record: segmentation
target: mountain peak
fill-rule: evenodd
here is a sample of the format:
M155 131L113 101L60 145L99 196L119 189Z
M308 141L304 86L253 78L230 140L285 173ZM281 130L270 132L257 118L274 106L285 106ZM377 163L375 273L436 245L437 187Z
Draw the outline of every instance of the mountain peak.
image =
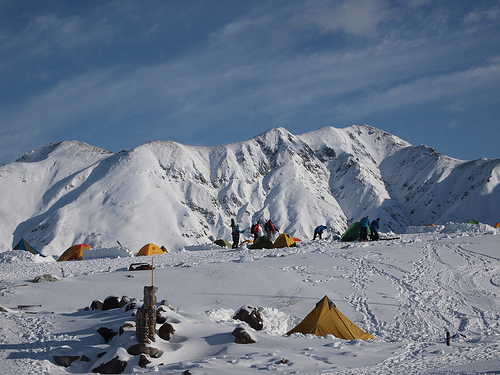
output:
M89 145L86 143L79 141L62 141L48 144L26 153L20 158L15 161L17 162L32 163L39 162L48 158L50 155L60 153L67 153L70 155L86 155L91 154L110 155L112 153L97 147Z
M137 249L150 242L173 249L206 243L212 237L230 239L229 219L234 218L244 230L258 219L271 219L282 231L303 239L311 238L313 227L326 223L331 233L342 234L349 223L367 215L381 218L382 231L404 231L407 226L475 219L490 224L496 224L500 198L499 180L500 160L464 162L442 156L434 150L425 146L413 146L397 137L368 125L355 125L342 129L327 127L295 136L283 127L271 129L247 141L211 147L186 146L170 141L150 141L114 158L109 152L82 142L68 141L49 144L24 155L19 161L0 166L0 189L4 197L0 206L0 217L4 218L0 230L0 247L6 250L23 237L46 254L59 254L74 243L87 243L96 248L112 247L118 239L128 247Z

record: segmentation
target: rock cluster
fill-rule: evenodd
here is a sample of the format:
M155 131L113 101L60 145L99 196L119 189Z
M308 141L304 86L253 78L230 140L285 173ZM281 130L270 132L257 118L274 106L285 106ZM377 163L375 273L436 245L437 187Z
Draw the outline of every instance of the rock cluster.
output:
M108 327L100 327L96 330L100 337L100 346L104 343L109 345L108 349L93 356L75 353L59 353L53 355L54 362L64 367L70 367L75 361L92 362L90 357L94 357L94 363L89 370L95 373L106 374L119 374L124 372L129 362L135 357L134 363L140 367L145 368L152 363L157 363L163 354L158 348L158 342L168 342L176 331L174 327L176 320L172 320L173 306L166 300L162 300L158 305L154 304L155 319L154 332L154 339L146 343L139 341L137 337L137 299L124 296L120 299L116 296L110 296L103 301L94 300L90 306L85 308L85 311L100 310L109 315L109 310L120 309L131 311L131 315L135 317L134 321L128 321L122 322L121 326L112 328ZM259 310L250 306L244 306L237 311L233 318L246 323L255 330L263 330L263 321ZM235 337L234 342L238 344L251 344L256 342L243 323L241 327L235 328L231 334ZM151 304L157 300L151 297Z
M123 309L130 312L135 317L137 313L137 299L124 296L120 298L116 296L109 296L104 301L94 300L84 311L96 310L100 310L104 311L116 309ZM173 310L173 308L167 300L162 300L155 311L158 329L154 335L165 341L169 341L175 330L171 323L166 322L167 318L166 316L169 310ZM160 352L158 348L140 343L137 343L130 346L126 351L130 356L139 356L138 366L145 368L151 362L150 358L158 358ZM101 327L96 330L106 344L111 343L116 336L121 336L127 332L136 343L136 322L129 321L124 323L119 327L118 332L114 329L107 327ZM107 361L96 363L91 371L95 373L106 374L119 374L124 371L128 363L119 354ZM54 362L63 367L70 367L72 363L78 360L86 362L92 361L87 355L53 355ZM99 359L110 353L102 352L95 356Z
M260 313L257 309L250 306L244 306L239 309L233 317L233 319L239 320L248 323L253 329L258 330L263 330L263 320Z

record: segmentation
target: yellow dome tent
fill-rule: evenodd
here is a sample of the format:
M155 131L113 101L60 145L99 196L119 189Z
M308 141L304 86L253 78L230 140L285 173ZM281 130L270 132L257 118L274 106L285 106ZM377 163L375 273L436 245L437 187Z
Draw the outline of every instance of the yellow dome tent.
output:
M153 255L164 254L164 252L161 248L154 244L150 243L145 245L144 245L136 255L137 256L146 256Z
M357 339L365 340L368 339L374 339L371 335L365 332L358 327L340 312L332 301L326 296L322 300L317 303L315 308L293 329L286 333L288 335L294 333L313 334L317 336L326 336L327 334L331 334L339 338L348 340Z
M91 249L91 246L87 244L75 244L69 248L59 257L57 261L79 260L83 260L83 251L86 250Z
M273 245L273 248L277 248L292 247L296 246L295 240L288 234L287 233L283 233L278 236Z

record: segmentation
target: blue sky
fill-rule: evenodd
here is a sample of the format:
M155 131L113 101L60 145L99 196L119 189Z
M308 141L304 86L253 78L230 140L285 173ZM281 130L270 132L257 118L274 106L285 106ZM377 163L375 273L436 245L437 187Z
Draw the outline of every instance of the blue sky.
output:
M134 147L151 140L170 140L191 145L217 145L245 140L280 125L296 135L326 126L342 127L365 123L394 134L415 145L425 144L446 155L465 160L500 157L500 0L402 1L375 0L300 0L250 1L174 0L114 1L0 0L0 163L9 162L44 144L65 140L78 140L114 152Z

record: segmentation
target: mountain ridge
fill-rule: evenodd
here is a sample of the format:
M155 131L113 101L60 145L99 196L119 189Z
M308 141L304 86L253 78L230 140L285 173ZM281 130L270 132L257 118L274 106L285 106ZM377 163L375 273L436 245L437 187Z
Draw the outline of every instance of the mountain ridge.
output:
M281 230L304 239L312 238L312 229L318 224L327 224L332 232L343 233L349 221L358 221L362 216L381 217L381 231L403 232L407 226L474 219L493 225L500 217L495 216L500 210L500 159L480 159L473 161L463 161L445 156L424 145L414 146L396 136L367 125L355 125L342 129L327 127L295 136L283 127L275 128L244 141L216 146L187 146L171 141L154 140L116 154L75 140L49 144L27 153L15 162L0 166L0 188L5 197L0 209L2 220L0 251L9 250L22 236L45 254L59 254L74 243L87 243L96 248L113 247L118 239L127 247L139 249L144 243L153 242L171 249L179 249L208 242L210 237L230 239L229 222L232 217L245 229L258 219L262 221L271 218Z

